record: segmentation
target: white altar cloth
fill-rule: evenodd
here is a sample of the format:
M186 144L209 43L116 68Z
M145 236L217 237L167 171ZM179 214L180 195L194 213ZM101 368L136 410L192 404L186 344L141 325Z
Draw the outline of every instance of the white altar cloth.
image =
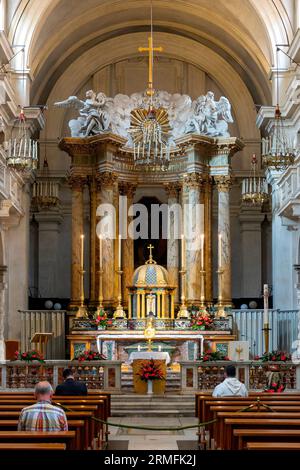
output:
M128 361L130 365L134 360L144 360L142 359L148 360L152 359L157 360L162 360L166 362L166 364L168 364L172 361L168 352L144 351L146 352L135 351L135 352L130 353Z

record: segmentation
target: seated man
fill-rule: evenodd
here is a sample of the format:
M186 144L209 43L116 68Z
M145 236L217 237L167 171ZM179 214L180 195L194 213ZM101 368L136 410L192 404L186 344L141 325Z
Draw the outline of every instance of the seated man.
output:
M216 397L237 396L246 397L248 396L248 392L244 384L242 383L235 377L236 373L236 369L234 365L227 365L225 369L225 380L221 383L215 387L212 396Z
M65 379L64 383L57 386L56 389L55 394L58 395L87 395L88 391L85 383L79 381L75 381L74 378L73 374L71 369L68 368L63 371L63 378Z
M22 409L19 419L18 428L19 431L67 431L68 429L67 419L64 411L60 408L51 404L51 398L53 394L53 389L49 382L43 381L35 385L35 395L37 403Z

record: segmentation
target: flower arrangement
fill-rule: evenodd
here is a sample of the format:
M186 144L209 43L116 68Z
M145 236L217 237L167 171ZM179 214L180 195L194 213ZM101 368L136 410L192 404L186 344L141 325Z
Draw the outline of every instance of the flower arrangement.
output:
M165 380L165 377L164 377L159 365L155 365L154 360L152 359L142 364L141 367L140 372L136 373L143 381L154 380Z
M207 330L212 328L213 326L213 321L210 315L207 311L203 311L199 310L198 313L194 314L191 318L191 328L194 330Z
M267 353L265 353L261 356L255 356L254 360L260 360L263 362L285 362L289 360L291 360L291 355L283 351L275 350L274 351Z
M35 350L31 350L33 351L29 351L21 353L22 352L17 351L16 350L14 354L15 358L14 360L18 360L30 362L33 361L38 361L41 363L46 363L42 354Z
M79 362L97 360L105 360L106 358L107 357L98 352L93 351L89 350L87 350L75 356L73 360L78 360Z
M264 391L268 393L282 393L285 389L285 385L279 381L277 382L272 382L269 387L270 388L265 389Z
M111 319L108 319L106 312L104 310L100 310L100 314L96 315L95 320L95 322L98 327L105 328L112 325L112 323L113 323Z
M213 351L206 351L200 358L200 360L204 362L213 361L228 361L230 360L228 356L223 353L219 351L211 352Z

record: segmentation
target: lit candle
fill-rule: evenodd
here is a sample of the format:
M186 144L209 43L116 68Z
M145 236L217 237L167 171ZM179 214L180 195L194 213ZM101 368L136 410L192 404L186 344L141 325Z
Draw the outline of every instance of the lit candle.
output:
M268 286L269 285L265 284L263 289L264 301L264 308L263 321L264 325L269 323L268 316L268 303L269 291Z
M84 262L84 236L83 234L80 236L81 240L81 249L80 262L81 270L83 270Z
M181 237L181 246L182 254L181 252L182 258L182 270L186 269L185 268L185 241L184 234L182 234Z
M204 268L204 235L202 232L201 237L201 270L205 269Z
M102 270L103 263L102 256L102 236L100 233L99 240L99 258L100 264L99 262L100 270Z
M219 233L218 238L218 263L220 269L222 265L222 235L223 234Z
M122 267L121 260L121 235L120 233L118 238L119 240L119 245L118 249L119 247L118 254L118 262L119 272L121 269L121 265Z

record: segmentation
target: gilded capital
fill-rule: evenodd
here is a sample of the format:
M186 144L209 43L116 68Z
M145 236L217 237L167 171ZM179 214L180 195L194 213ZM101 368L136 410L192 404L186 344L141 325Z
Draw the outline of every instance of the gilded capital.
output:
M87 182L87 178L79 175L73 174L71 174L68 178L68 183L71 187L72 190L77 191L82 191L84 186Z
M189 173L183 177L183 185L189 188L194 188L199 189L202 184L203 184L204 180L203 176L198 173L194 172L195 173Z
M96 179L98 188L99 189L102 187L112 187L117 180L117 176L115 173L107 171L103 172L96 175Z
M230 175L221 175L219 176L215 176L214 179L215 182L218 190L220 192L229 192L230 188L232 184L232 179Z
M170 182L163 185L168 196L168 198L172 198L177 199L180 188L180 186L178 182Z
M119 191L120 195L126 196L130 198L133 197L136 190L137 184L134 183L121 181L120 183L119 181Z

